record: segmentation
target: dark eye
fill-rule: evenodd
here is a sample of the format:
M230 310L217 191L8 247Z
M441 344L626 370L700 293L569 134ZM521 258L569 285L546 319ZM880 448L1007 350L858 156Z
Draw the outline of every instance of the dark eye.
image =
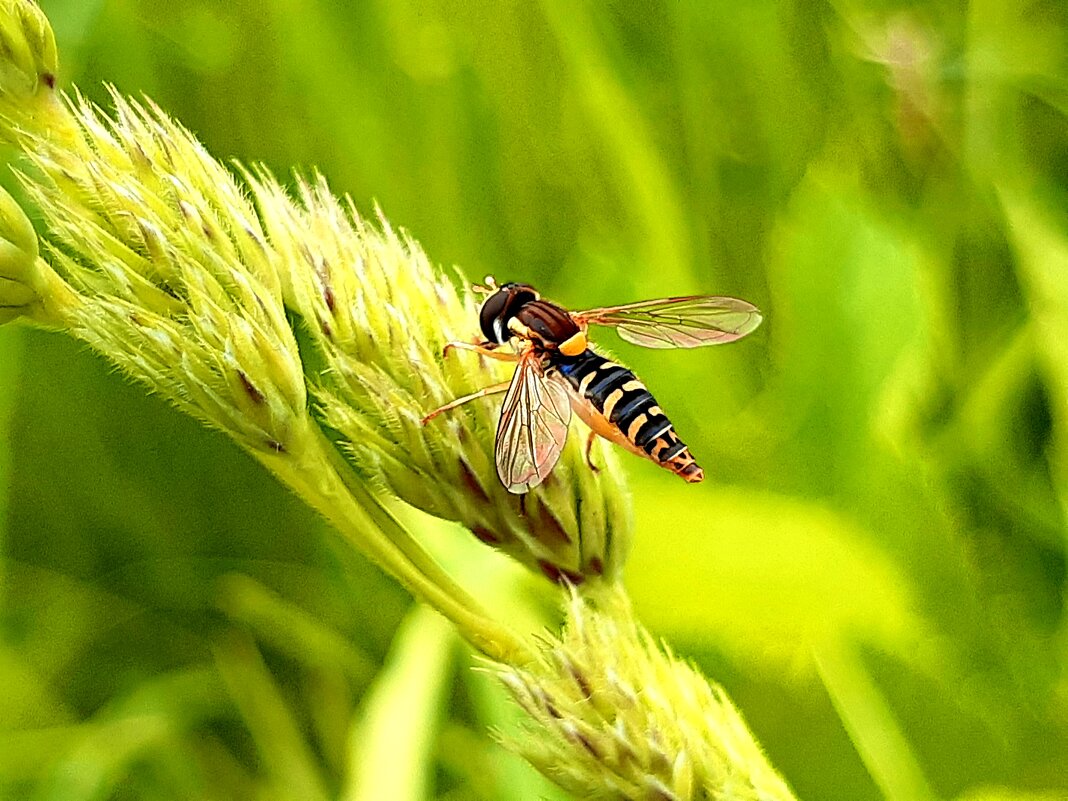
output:
M487 341L503 344L509 337L503 316L512 292L502 289L489 297L483 304L480 311L480 326L483 334ZM498 324L499 328L495 331L494 322L500 320Z

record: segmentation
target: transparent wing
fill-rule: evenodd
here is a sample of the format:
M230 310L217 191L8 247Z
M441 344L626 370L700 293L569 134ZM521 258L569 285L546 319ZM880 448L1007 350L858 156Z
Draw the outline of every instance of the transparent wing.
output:
M689 348L734 341L753 331L763 321L760 311L750 303L736 298L709 296L688 296L645 301L621 306L593 309L573 314L574 318L583 323L616 327L621 338L634 344L650 348Z
M506 489L511 493L522 494L539 485L547 476L558 460L567 435L571 409L565 379L554 373L546 375L533 351L529 351L519 363L504 400L496 434L495 457L498 474Z

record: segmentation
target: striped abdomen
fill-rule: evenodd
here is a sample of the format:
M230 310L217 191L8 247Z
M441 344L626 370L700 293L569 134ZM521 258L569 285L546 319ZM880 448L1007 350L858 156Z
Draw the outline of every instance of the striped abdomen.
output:
M642 382L629 370L587 349L578 356L570 357L554 354L550 364L567 380L582 404L576 406L576 410L594 432L624 447L638 455L646 457L673 471L689 482L695 483L703 480L703 471L696 463L688 448L677 436L672 425Z

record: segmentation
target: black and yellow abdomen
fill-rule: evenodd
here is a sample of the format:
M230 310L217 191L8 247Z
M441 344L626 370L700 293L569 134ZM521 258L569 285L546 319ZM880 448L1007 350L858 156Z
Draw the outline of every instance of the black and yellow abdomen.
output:
M555 353L549 362L568 382L573 391L575 410L595 433L621 445L637 455L644 456L673 471L689 482L694 483L703 480L703 472L694 460L688 448L677 436L671 423L643 383L630 370L588 350L572 358Z

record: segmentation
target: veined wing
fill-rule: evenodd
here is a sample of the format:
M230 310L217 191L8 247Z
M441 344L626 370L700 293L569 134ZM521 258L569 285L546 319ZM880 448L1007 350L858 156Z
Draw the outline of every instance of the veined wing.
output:
M688 296L644 301L626 305L593 309L572 314L576 320L583 323L615 327L621 338L631 343L650 348L689 348L734 341L752 332L762 322L762 315L756 307L746 301L729 297L705 296Z
M566 381L555 373L545 374L537 356L532 350L527 352L519 363L504 400L497 430L495 449L495 459L499 477L508 491L515 494L522 494L542 483L558 460L567 435L571 409Z

